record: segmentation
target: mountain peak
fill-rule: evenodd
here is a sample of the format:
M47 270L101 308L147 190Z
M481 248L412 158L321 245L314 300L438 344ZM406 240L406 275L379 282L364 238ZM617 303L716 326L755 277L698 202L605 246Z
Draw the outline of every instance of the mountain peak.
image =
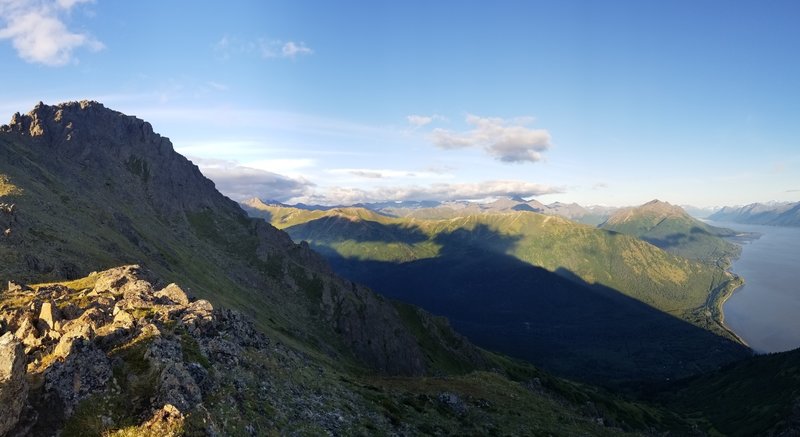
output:
M135 117L105 107L102 103L90 100L64 102L54 105L48 105L40 102L26 114L15 113L8 124L0 126L0 132L18 134L35 138L42 138L57 145L68 143L92 144L102 140L136 139L140 142L162 144L164 138L154 132L150 123Z
M655 199L644 204L637 208L632 209L636 210L654 212L662 214L673 215L686 215L685 211L679 206L671 204L667 202Z

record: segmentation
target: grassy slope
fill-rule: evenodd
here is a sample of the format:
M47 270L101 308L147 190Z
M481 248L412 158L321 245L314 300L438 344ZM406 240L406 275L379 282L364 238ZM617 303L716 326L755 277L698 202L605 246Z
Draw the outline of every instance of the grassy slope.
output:
M800 349L788 352L758 356L728 366L722 370L683 381L676 386L668 388L657 397L665 405L682 415L698 422L713 435L747 436L754 435L781 435L784 430L800 428Z
M527 212L481 214L444 220L387 217L370 211L346 208L320 212L281 207L271 208L263 212L278 226L283 226L295 240L308 240L316 250L328 257L335 269L344 275L368 285L390 297L405 300L450 318L457 330L484 347L521 357L565 376L615 386L631 379L657 380L694 374L747 355L746 350L719 323L718 300L732 291L737 279L718 267L678 257L634 237L577 224L566 219Z
M474 215L446 220L431 220L387 217L362 209L352 208L327 211L310 211L281 207L269 207L273 225L286 230L295 238L331 248L342 257L397 262L405 262L438 256L442 246L435 237L463 230L471 231L483 227L514 240L510 243L489 240L479 242L489 250L510 254L528 263L554 271L567 270L587 283L607 286L663 311L720 332L711 321L704 321L702 313L706 311L710 293L734 279L721 269L675 256L639 239L580 225L562 218L526 212Z

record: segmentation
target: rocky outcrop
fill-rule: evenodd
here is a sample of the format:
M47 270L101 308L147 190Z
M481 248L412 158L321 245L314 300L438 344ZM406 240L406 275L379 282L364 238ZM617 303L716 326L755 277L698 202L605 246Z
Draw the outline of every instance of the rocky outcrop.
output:
M0 325L9 330L0 341L0 405L8 405L8 413L0 414L0 429L7 431L14 427L27 401L39 409L26 415L26 432L49 435L77 420L83 424L88 414L103 433L112 430L120 423L133 421L140 435L171 435L181 430L189 417L202 433L218 434L227 419L221 412L234 412L238 421L247 416L251 399L267 400L265 393L257 394L266 383L283 419L270 426L297 421L319 420L338 430L348 418L337 412L342 421L329 421L328 415L294 416L289 414L301 405L316 405L322 395L290 382L281 374L289 369L307 374L312 365L308 357L271 340L255 328L250 320L235 311L214 308L208 301L190 299L176 283L154 288L151 275L135 264L96 273L80 282L87 286L76 290L58 284L32 288L16 286L0 297ZM41 387L28 397L25 382L26 361L33 377L42 381Z
M4 435L14 428L26 403L28 388L25 376L25 369L26 359L23 346L9 331L0 337L0 404L3 412L0 416L0 435Z

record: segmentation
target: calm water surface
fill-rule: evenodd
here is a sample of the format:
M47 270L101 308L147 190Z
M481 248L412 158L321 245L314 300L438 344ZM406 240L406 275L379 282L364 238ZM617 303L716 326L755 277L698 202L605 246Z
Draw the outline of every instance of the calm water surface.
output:
M724 305L723 309L726 325L739 335L757 352L780 352L800 347L800 228L751 225L732 223L712 222L712 224L729 228L739 231L756 232L763 234L760 238L743 243L742 256L733 263L732 271L744 278L746 284L736 291Z

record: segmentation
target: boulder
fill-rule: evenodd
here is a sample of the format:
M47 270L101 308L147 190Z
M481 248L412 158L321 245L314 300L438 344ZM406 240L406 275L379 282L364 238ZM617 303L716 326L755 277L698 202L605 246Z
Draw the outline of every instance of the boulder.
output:
M44 301L41 306L38 319L39 321L39 327L40 331L45 332L56 328L56 322L61 320L59 310L52 301Z
M131 314L124 310L120 310L116 312L113 321L113 325L116 327L120 327L125 329L129 329L133 328L136 322L134 318Z
M26 367L26 358L23 345L10 332L6 332L0 339L0 404L3 412L0 416L0 435L5 435L14 428L26 403L28 388L25 377Z
M183 424L185 419L180 410L171 404L167 404L155 411L150 419L141 426L151 435L157 435L167 437L182 435Z
M71 352L74 343L78 341L90 341L94 336L94 332L92 325L84 323L71 323L65 329L60 338L58 343L54 349L53 354L57 357L67 357Z
M159 378L158 388L157 403L171 404L183 411L189 411L203 402L201 390L192 376L184 364L179 362L171 362L164 367Z
M189 305L189 300L187 294L179 286L174 283L172 283L155 293L155 296L159 298L166 298L171 302L177 305L182 305L184 306Z
M45 373L45 391L56 393L63 404L66 417L70 416L75 406L83 399L92 394L103 390L112 375L112 369L109 361L105 354L92 343L84 339L77 339L71 344L71 348L63 362L57 361Z
M210 302L203 300L199 300L190 304L182 316L181 321L188 329L191 333L206 332L213 324L214 309Z

